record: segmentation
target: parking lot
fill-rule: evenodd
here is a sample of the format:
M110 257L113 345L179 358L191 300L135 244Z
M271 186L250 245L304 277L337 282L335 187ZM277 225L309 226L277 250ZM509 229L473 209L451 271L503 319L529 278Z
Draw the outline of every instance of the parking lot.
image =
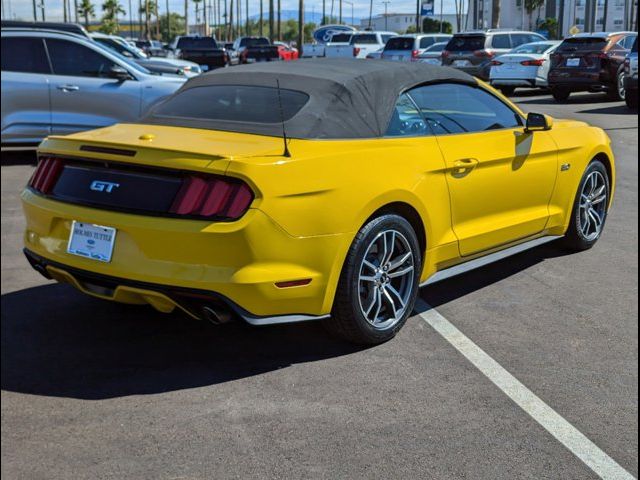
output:
M358 348L332 339L317 323L255 328L238 323L215 327L178 315L162 315L147 307L124 306L90 298L66 286L47 281L30 268L22 254L19 192L33 171L29 155L2 154L2 477L7 478L168 478L172 479L237 478L411 478L580 479L599 478L578 453L594 451L605 460L599 476L622 479L625 472L638 477L637 365L638 117L621 103L606 102L601 95L575 94L564 106L538 91L524 91L513 98L526 110L584 120L606 129L613 142L618 170L616 199L603 237L592 251L567 255L550 244L422 290L420 308L394 340L374 348ZM494 361L538 398L534 403L518 404L518 392L497 384L506 375L488 360ZM568 446L561 440L569 424L577 441ZM433 322L456 327L462 336L433 328Z

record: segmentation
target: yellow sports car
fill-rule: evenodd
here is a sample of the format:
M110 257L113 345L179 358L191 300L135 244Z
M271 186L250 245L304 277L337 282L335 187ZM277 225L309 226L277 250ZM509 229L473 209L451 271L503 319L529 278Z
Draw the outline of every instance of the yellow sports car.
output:
M378 343L393 337L410 315L419 287L555 239L571 250L589 249L601 236L613 194L615 171L609 137L600 129L575 121L524 113L493 89L460 71L430 65L321 59L242 66L192 78L174 95L153 109L141 124L122 124L65 137L51 136L39 146L39 165L22 195L26 218L25 253L34 268L49 278L68 283L92 296L128 303L147 303L164 313L179 308L192 316L222 323L234 315L256 325L322 319L330 330L353 342Z

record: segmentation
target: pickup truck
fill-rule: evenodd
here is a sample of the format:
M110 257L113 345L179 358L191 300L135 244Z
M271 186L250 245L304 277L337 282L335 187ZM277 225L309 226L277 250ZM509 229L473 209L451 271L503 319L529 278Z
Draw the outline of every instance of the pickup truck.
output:
M350 44L353 33L336 33L331 36L331 40L325 45L325 56L328 58L349 57L353 57L353 48Z
M312 44L303 44L303 51L302 58L310 58L325 57L326 44L314 43Z
M399 35L394 32L384 32L364 31L362 32L356 32L351 35L348 45L346 45L342 42L333 46L328 45L326 51L326 57L339 57L366 58L369 53L372 53L384 47L389 39ZM336 36L342 39L342 34L332 36L332 43Z
M187 36L177 36L171 47L176 58L189 61L194 62L201 66L203 70L209 70L229 65L230 60L228 55L224 48L221 48L213 37Z
M266 61L275 61L280 60L279 46L270 44L268 37L240 37L233 43L239 59L239 63L243 64Z

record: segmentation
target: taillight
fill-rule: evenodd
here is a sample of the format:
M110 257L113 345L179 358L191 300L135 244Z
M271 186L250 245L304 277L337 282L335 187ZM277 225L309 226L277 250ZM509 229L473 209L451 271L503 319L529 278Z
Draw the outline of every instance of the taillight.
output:
M496 55L493 51L486 49L482 49L484 50L477 50L473 52L474 56L486 58L492 58Z
M63 166L62 160L58 158L46 157L41 157L37 167L29 182L29 187L43 194L50 194L62 170Z
M411 58L413 59L417 59L419 54L419 50L412 50L411 54Z
M184 179L183 184L170 209L170 213L181 215L204 217L212 217L234 219L240 218L246 211L255 197L249 186L240 181L231 181L220 178L208 178L189 176Z
M358 56L361 50L359 47L354 47L353 50L353 56L356 57Z
M496 66L503 65L503 62L497 61L498 60L493 60L491 63L492 66Z
M524 66L542 66L545 60L543 59L538 59L536 60L526 60L519 63Z

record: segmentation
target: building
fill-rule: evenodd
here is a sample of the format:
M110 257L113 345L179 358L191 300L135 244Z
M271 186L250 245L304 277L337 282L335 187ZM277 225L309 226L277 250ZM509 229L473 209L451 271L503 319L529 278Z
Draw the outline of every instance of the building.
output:
M377 31L393 31L402 34L410 27L415 27L416 23L416 12L410 13L391 13L376 15L371 18L371 29ZM442 14L443 21L451 23L454 33L458 32L457 25L456 14ZM364 18L360 20L360 29L364 29L369 27L369 18ZM466 20L466 16L462 15L461 20L462 29L463 31ZM431 18L440 21L441 16L437 14ZM420 17L423 19L428 17Z
M502 0L500 13L499 28L509 28L529 30L536 30L536 25L547 17L556 18L561 26L561 35L567 35L574 26L581 31L604 31L637 30L637 6L638 0L547 0L537 9L530 13L524 8L525 0ZM492 27L492 0L469 0L468 29L488 28Z

